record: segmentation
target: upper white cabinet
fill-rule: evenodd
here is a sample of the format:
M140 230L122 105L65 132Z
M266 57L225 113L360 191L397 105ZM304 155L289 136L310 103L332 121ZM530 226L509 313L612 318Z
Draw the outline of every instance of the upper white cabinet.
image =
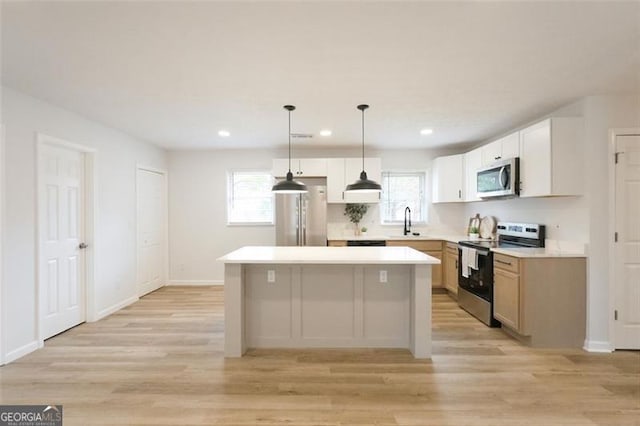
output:
M519 132L515 132L495 141L481 147L481 156L482 166L487 165L499 160L510 158L519 157L520 153L519 138Z
M463 178L464 174L463 161L464 154L453 155L435 158L432 164L432 203L457 202L465 201L463 191Z
M327 158L305 158L303 159L291 159L291 170L295 178L298 177L323 177L327 176ZM274 159L272 172L275 177L285 177L289 169L289 159Z
M581 145L583 122L581 118L568 117L570 118L552 118L541 121L520 131L520 197L528 197L574 195L580 195L582 191L582 149Z
M359 179L362 168L362 158L331 158L327 160L327 203L377 203L380 199L380 193L357 193L345 192L345 187ZM365 170L369 179L381 183L381 158L365 158Z
M464 201L470 202L475 201L479 201L482 199L477 196L477 171L482 165L482 148L478 148L464 154L464 168L465 186L464 195L465 193Z

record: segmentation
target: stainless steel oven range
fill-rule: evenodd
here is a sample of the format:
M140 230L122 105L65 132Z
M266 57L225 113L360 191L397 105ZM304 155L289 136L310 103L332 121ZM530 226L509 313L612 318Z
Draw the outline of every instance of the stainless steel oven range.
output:
M492 248L523 247L544 247L545 239L545 225L505 222L499 222L497 226L497 240L489 241L459 241L459 277L458 305L490 327L499 327L501 323L493 318L493 287L494 281Z

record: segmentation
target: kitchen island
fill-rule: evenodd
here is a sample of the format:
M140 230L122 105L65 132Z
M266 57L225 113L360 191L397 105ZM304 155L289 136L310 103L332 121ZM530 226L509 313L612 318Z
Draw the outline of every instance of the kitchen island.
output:
M416 358L429 358L431 354L431 266L439 264L439 260L408 247L243 247L218 259L225 263L224 301L225 305L225 357L240 357L250 348L337 348L360 347L408 348Z

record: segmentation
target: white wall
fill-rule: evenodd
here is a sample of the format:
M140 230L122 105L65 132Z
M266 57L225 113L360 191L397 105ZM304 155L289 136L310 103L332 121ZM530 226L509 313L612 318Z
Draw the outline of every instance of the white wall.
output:
M250 150L211 150L207 151L173 151L169 153L169 177L170 281L177 284L223 282L224 266L214 260L226 253L246 245L275 245L275 230L273 226L226 226L226 171L237 169L271 170L273 158L286 158L288 152L281 150L266 151ZM450 151L439 151L415 150L379 151L371 150L365 155L382 157L382 170L427 170L433 157L450 153ZM433 206L429 202L430 228L450 227L462 230L466 224L463 205ZM325 157L359 157L360 149L325 149L296 150L295 156L302 158ZM345 205L328 205L328 221L348 224L348 220L342 213ZM374 206L368 214L365 223L379 223L378 209Z
M6 193L4 247L4 282L6 298L3 305L4 316L7 320L3 331L6 345L5 352L11 358L37 344L36 325L36 132L42 133L96 149L96 177L97 183L95 237L95 312L102 312L136 296L136 213L135 184L136 162L160 168L166 168L166 153L162 150L68 111L3 86L2 97L2 110L6 133L5 149L6 159Z
M230 170L271 170L272 153L259 150L219 150L217 151L172 151L169 155L169 249L170 264L169 273L170 281L174 283L207 283L222 282L224 269L222 264L214 260L226 253L246 245L273 245L275 240L275 231L273 226L226 226L226 173Z
M547 225L547 238L557 240L578 242L588 244L588 266L587 301L588 305L587 346L594 349L607 347L610 343L609 329L608 294L609 288L608 275L609 271L608 248L612 236L608 234L609 213L608 174L609 162L613 160L608 156L608 130L614 127L640 127L640 98L636 96L590 96L568 105L553 113L549 116L576 115L584 117L585 125L585 137L583 142L584 180L584 197L572 197L517 199L469 203L466 209L467 216L471 217L476 213L495 216L500 220L539 223Z

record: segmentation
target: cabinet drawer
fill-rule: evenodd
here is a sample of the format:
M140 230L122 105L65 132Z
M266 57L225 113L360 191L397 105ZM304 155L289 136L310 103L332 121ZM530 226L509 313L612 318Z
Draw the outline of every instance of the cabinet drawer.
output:
M519 273L519 260L513 257L504 255L502 254L494 253L494 269L500 269L510 271L515 273Z
M455 256L458 256L458 245L457 243L453 243L447 242L446 245L446 249L447 253L451 254L455 254Z
M345 240L329 240L328 242L328 246L341 247L347 246L347 241Z
M387 246L401 246L410 247L417 250L422 251L442 251L442 241L438 240L434 241L435 240L387 240Z

